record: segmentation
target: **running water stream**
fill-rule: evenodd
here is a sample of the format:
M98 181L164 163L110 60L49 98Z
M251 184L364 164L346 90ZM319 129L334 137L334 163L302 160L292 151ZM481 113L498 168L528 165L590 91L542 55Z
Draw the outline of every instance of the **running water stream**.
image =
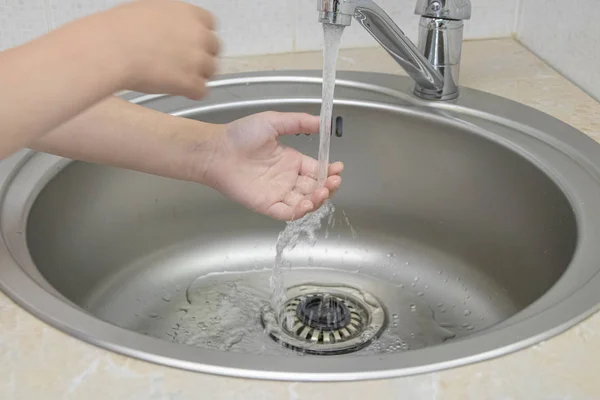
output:
M317 183L318 187L324 185L328 175L330 141L332 125L333 103L336 73L336 67L340 44L344 26L323 24L324 40L322 102L320 117L320 141L318 157ZM312 245L316 242L316 232L321 228L322 220L333 213L334 207L328 200L320 209L296 221L288 222L286 227L279 235L276 250L276 257L270 284L272 291L271 305L277 317L280 313L280 309L285 297L285 286L283 272L283 268L286 263L284 257L284 252L294 248L302 237L306 237L307 241Z
M344 28L344 26L333 25L329 24L323 24L324 37L323 70L322 103L320 115L320 143L318 157L318 186L323 186L328 174L330 141L332 129L333 104L336 74L336 67L340 44Z

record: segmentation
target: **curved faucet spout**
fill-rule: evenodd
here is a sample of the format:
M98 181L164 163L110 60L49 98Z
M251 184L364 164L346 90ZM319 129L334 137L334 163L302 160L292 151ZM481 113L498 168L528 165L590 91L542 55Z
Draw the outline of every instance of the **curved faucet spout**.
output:
M415 95L428 100L449 100L458 97L458 64L455 59L460 58L460 50L462 46L462 29L463 25L461 20L439 18L439 15L452 16L458 15L455 10L461 10L461 16L470 17L470 0L419 0L417 10L424 9L420 30L420 47L416 46L404 33L385 11L372 0L318 0L319 22L346 26L350 25L353 18L384 48L415 82ZM442 13L452 5L451 13ZM466 6L456 8L457 1Z
M437 90L441 92L444 86L444 79L440 72L436 70L413 43L385 12L375 3L370 0L360 0L361 5L356 6L354 17L394 59L407 73L418 84L425 88L432 90Z

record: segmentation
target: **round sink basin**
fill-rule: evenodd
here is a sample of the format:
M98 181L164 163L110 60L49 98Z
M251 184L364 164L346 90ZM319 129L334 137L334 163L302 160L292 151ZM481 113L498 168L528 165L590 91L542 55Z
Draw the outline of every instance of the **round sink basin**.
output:
M116 352L160 364L197 371L241 377L324 381L383 378L426 372L484 360L529 346L563 331L594 312L599 301L600 239L600 147L585 135L547 115L498 97L465 88L456 103L427 103L411 98L408 78L381 74L339 73L330 159L345 162L344 184L333 202L334 214L325 219L316 244L302 243L285 254L286 311L291 318L279 327L267 313L277 237L286 224L250 212L211 189L199 185L25 151L0 163L2 237L0 277L1 288L16 302L41 319L75 337ZM320 71L263 73L225 76L213 82L210 97L200 102L168 96L123 95L132 102L184 117L222 123L264 110L319 112L321 88ZM302 135L284 138L286 144L316 157L319 138Z

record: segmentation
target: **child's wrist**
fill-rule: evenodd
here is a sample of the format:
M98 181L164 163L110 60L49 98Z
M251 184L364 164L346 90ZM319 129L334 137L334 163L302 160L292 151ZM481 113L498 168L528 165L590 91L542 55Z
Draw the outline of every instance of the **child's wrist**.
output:
M187 143L188 175L185 179L215 188L216 183L219 179L219 159L223 156L219 152L223 150L226 125L206 123L195 121L190 121L187 137Z

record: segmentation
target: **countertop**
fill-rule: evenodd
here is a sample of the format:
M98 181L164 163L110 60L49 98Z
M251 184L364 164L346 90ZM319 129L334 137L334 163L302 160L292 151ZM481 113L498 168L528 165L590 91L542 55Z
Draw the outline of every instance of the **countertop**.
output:
M559 336L538 345L494 360L454 369L412 377L375 381L319 384L259 381L213 376L167 368L125 357L92 346L64 334L36 319L0 293L0 399L6 399L248 399L408 399L412 400L433 399L481 400L486 399L600 399L600 382L596 368L600 358L600 313L594 316ZM465 42L460 84L512 99L543 111L581 130L596 140L600 141L600 104L536 57L512 39ZM298 53L222 60L221 72L225 73L258 70L321 68L321 53ZM376 48L341 50L338 66L339 70L358 70L401 74L400 69L383 50Z

